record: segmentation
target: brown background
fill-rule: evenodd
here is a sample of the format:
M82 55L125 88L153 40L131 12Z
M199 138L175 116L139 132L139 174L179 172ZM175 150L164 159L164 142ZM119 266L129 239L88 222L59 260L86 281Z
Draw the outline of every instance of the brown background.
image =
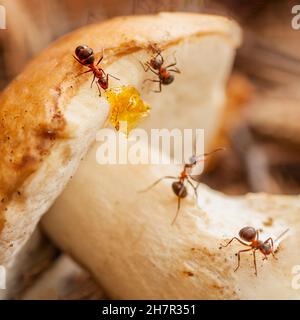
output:
M58 37L81 26L98 21L120 15L155 13L162 11L181 11L204 12L222 14L233 17L245 25L251 25L280 24L282 19L277 16L272 17L280 4L284 3L278 11L282 15L290 15L290 9L294 1L233 0L218 1L204 0L1 0L0 4L5 6L7 13L7 30L0 30L0 89L4 87L8 81L18 74L30 58L39 52ZM262 22L260 17L268 18ZM269 12L267 17L265 12Z

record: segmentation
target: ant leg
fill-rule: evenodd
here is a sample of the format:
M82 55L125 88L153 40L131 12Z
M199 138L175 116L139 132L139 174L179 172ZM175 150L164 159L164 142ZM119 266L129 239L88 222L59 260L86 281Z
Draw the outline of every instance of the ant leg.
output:
M75 76L78 77L84 74L91 72L94 72L91 70L87 70L87 71L80 73L77 75Z
M162 84L161 80L157 80L153 82L159 82L159 89L158 90L154 90L154 92L160 93L162 90Z
M248 246L250 245L242 241L238 238L237 237L233 237L226 245L222 245L222 243L220 248L224 248L231 244L232 241L235 240L236 240L242 244L246 246Z
M147 71L149 70L155 74L155 75L159 76L159 73L154 70L148 62L147 61L144 65L141 61L139 61L145 72L149 72Z
M157 93L161 92L162 88L161 90L161 80L146 79L142 82L145 83L147 81L155 82L159 83L159 89L157 90L153 90L153 92L157 92Z
M110 74L107 74L107 78L108 80L108 76L113 78L119 81L120 81L120 79Z
M110 75L106 74L106 81L108 87L108 82L109 76ZM101 68L101 70L102 70L102 69ZM105 74L105 73L104 72L104 74Z
M256 230L256 239L258 242L259 238L259 232L260 231Z
M148 62L146 64L147 68L146 68L143 66L145 72L147 72L149 70L156 75L159 76L159 73L154 70Z
M157 72L150 66L149 69L151 72L158 76L159 76L159 73Z
M172 67L177 65L177 60L175 54L175 52L173 52L173 56L174 62L173 63L168 65L168 66L165 67L167 68Z
M140 61L139 62L143 68L146 73L149 69L150 67L147 63L146 65Z
M159 55L161 58L163 63L164 61L164 59L161 54L161 50L157 48L152 46L152 48L151 46L153 52L152 57L152 59L156 59Z
M275 255L273 250L271 252L272 256L275 260L279 260L278 259Z
M138 191L140 193L146 192L148 191L159 183L163 180L166 179L170 179L177 180L178 178L174 176L165 176L161 178L156 181L148 187L145 189Z
M272 249L271 253L274 259L277 260L279 259L275 256L275 255Z
M181 71L177 68L173 68L175 69L167 69L167 70L172 72L179 73L180 75Z
M180 210L181 196L184 191L185 187L182 183L182 186L179 192L177 198L178 196L177 209L176 214L171 224L171 225L175 225L173 224L175 223L178 216Z
M175 225L173 224L175 223L179 213L180 209L181 196L180 198L178 195L177 210L175 216L173 219L172 223L171 224L171 225ZM180 192L181 194L181 189ZM182 189L183 191L183 188Z
M275 255L272 249L271 255L272 253L272 257L276 260L278 260L278 259Z
M82 65L84 65L78 58L73 55L73 58Z
M197 200L198 198L198 188L200 184L200 182L198 182L196 187L195 188L195 195L197 195Z
M255 268L255 274L257 277L257 269L256 256L256 252L255 254L256 250L255 248L253 251L254 266Z
M236 254L238 257L238 264L234 271L235 272L239 269L240 265L240 254L244 252L250 251L253 249L251 248L249 249L247 249L238 251L238 253Z
M121 80L120 79L108 73L107 72L107 75L103 69L99 68L100 71L105 75L106 75L106 80L108 81L108 77L111 77L117 80Z
M162 65L164 62L164 60L163 56L162 56L160 51L159 50L156 57L160 56L162 60Z
M196 188L191 181L190 182L189 178L187 178L187 181L191 186L193 188L196 199L198 198L197 189L198 185Z
M97 66L100 64L104 57L103 54L102 56L98 61L96 65Z
M272 238L271 237L267 239L264 243L270 242L271 244L271 249L272 249L271 253L274 259L277 260L279 259L275 256L274 251L274 242Z
M99 93L100 98L101 96L101 89L97 81L96 83Z
M100 64L104 57L104 50L102 47L102 55L98 61L96 65L97 66Z
M264 243L271 242L271 246L273 250L274 247L274 243L272 238L270 236L268 239L264 241Z
M146 79L142 82L144 83L148 81L155 82L160 82L160 80L148 79Z
M139 61L143 68L146 73L148 70L149 70L155 74L155 75L159 76L159 73L154 70L151 66L149 62L147 62L144 64L140 61Z
M177 64L176 60L174 63L170 64L165 67L166 68L172 67L177 65Z
M91 87L90 85L91 89L95 80L96 77L95 74L91 83Z

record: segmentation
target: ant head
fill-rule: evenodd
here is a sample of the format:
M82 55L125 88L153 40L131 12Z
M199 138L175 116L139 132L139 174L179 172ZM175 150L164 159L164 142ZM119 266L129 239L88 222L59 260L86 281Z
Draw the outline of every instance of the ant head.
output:
M154 58L150 60L150 64L152 68L156 70L160 69L161 65L162 67L163 61L163 60L161 56L159 55Z
M187 165L195 165L197 163L197 159L198 157L196 155L192 155L189 159L187 163Z
M172 183L172 189L176 196L180 198L185 198L187 195L187 190L183 183L184 182L178 181L176 181Z
M272 248L269 242L265 242L261 245L260 250L263 254L267 255L271 254L272 250Z
M94 62L95 58L94 59L94 54L92 49L86 45L79 45L75 50L75 54L80 61L84 64L86 65L91 64Z
M190 157L188 163L187 161L187 165L190 165L191 166L196 164L197 162L197 161L201 160L205 160L206 157L211 155L215 153L216 152L223 150L225 150L225 148L218 148L210 152L202 154L203 155L193 155Z
M248 242L252 242L256 237L256 230L252 227L243 227L239 232L239 234L240 238Z

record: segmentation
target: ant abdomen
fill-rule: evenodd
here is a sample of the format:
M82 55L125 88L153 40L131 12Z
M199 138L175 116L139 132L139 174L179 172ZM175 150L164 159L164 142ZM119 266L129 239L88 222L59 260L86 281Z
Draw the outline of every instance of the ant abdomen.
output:
M79 45L75 50L75 54L82 64L87 65L94 63L95 59L93 49L86 45Z
M166 75L168 76L160 76L160 78L162 82L162 84L166 85L171 84L174 80L174 76L170 74Z
M243 227L239 232L239 234L240 238L248 242L252 242L256 237L256 232L255 228L251 227Z
M187 190L186 188L181 181L176 181L172 183L172 189L176 196L178 196L180 198L185 198L187 195Z

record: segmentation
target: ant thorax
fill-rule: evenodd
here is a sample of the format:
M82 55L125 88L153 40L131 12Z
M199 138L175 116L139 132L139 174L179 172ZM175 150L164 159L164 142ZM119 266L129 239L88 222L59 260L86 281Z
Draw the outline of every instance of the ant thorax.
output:
M197 157L196 155L192 155L189 159L187 163L186 162L186 166L192 167L192 166L196 165L197 161Z

